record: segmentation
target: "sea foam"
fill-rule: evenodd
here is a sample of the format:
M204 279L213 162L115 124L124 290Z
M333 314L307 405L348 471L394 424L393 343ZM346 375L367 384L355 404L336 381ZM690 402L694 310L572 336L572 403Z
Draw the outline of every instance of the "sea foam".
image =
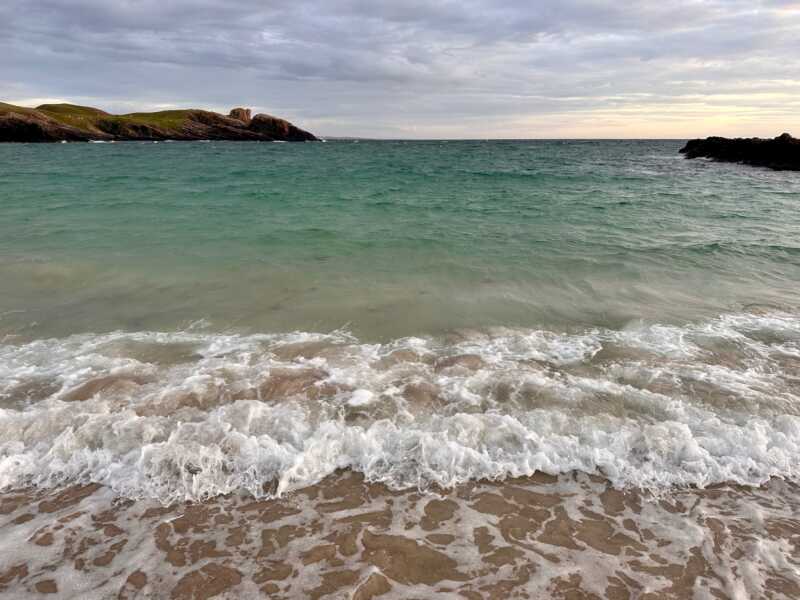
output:
M173 502L244 490L257 497L278 495L316 482L338 469L352 469L394 488L449 486L471 480L574 471L603 474L615 485L656 489L727 482L758 486L773 477L800 477L800 399L795 392L800 370L800 317L789 312L731 314L685 326L641 324L620 330L572 332L508 329L456 333L442 338L405 338L379 344L362 343L346 332L239 335L189 331L89 334L0 346L0 489L92 482L105 484L123 496Z

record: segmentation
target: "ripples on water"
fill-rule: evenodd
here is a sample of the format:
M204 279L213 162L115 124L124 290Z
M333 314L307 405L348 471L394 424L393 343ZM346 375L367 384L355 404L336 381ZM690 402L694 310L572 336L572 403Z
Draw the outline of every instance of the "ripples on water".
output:
M730 481L758 485L773 476L794 476L797 447L797 303L800 182L794 174L679 158L677 141L629 142L395 142L310 144L8 145L0 148L4 191L0 237L1 426L0 486L102 481L124 495L172 500L246 489L255 495L305 486L343 466L395 487L449 485L475 478L577 470L602 473L617 485L657 487Z
M753 303L784 308L796 307L796 284L800 279L798 248L800 182L795 174L680 158L678 141L636 142L397 142L306 144L212 144L17 145L0 147L0 172L4 191L0 224L0 334L14 333L26 338L117 330L173 330L207 318L218 331L234 328L246 332L327 331L346 326L363 339L389 339L466 327L503 326L568 329L602 326L620 328L633 321L684 323L741 309Z
M130 144L0 145L0 502L5 558L0 559L0 593L60 592L89 598L164 593L186 598L200 589L237 596L315 597L348 589L397 597L427 597L586 594L627 599L650 591L662 597L784 597L798 595L796 543L800 441L799 181L796 174L679 158L679 141L633 142L381 142L310 144Z

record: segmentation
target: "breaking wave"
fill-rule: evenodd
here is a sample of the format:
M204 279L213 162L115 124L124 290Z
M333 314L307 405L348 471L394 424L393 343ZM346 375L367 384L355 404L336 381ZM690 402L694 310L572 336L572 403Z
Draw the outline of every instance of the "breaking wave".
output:
M347 332L238 335L190 331L93 334L0 345L0 489L91 482L103 483L123 496L173 502L245 490L256 497L273 496L317 482L337 469L350 468L394 488L448 486L470 480L581 470L604 475L616 485L656 489L727 482L758 485L773 477L800 477L800 316L773 311L730 314L684 326L641 324L621 330L596 329L580 332L508 329L461 331L437 338L403 338L384 343L362 343Z

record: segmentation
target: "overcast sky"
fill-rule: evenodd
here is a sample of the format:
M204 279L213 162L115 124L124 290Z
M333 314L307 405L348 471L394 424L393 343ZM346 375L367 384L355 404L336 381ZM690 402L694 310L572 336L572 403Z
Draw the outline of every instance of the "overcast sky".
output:
M408 138L691 137L710 135L776 135L786 130L800 136L800 0L666 0L627 3L619 0L455 0L451 1L309 0L0 0L0 99L32 106L47 101L65 101L96 106L114 112L189 106L224 111L239 105L282 116L318 134Z

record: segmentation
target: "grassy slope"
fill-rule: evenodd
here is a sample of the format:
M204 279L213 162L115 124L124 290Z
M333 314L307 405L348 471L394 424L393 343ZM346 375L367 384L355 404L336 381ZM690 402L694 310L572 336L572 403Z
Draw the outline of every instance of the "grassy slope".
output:
M123 122L144 124L163 129L172 130L180 130L192 109L180 109L178 110L170 110L147 113L133 113L110 117L111 119Z
M66 104L46 104L37 107L36 110L57 121L63 124L72 126L82 130L97 131L96 123L99 118L108 114L95 108Z
M22 107L6 103L0 102L0 115L2 115L10 112L14 112L22 114L27 114L36 113L36 110L24 107Z
M72 126L83 130L100 131L96 124L101 120L125 123L147 125L170 131L177 131L181 129L191 110L171 110L148 113L134 113L122 115L112 115L96 108L67 104L46 104L33 109L13 105L0 102L0 115L9 112L15 112L25 114L32 114L41 113L63 124Z

